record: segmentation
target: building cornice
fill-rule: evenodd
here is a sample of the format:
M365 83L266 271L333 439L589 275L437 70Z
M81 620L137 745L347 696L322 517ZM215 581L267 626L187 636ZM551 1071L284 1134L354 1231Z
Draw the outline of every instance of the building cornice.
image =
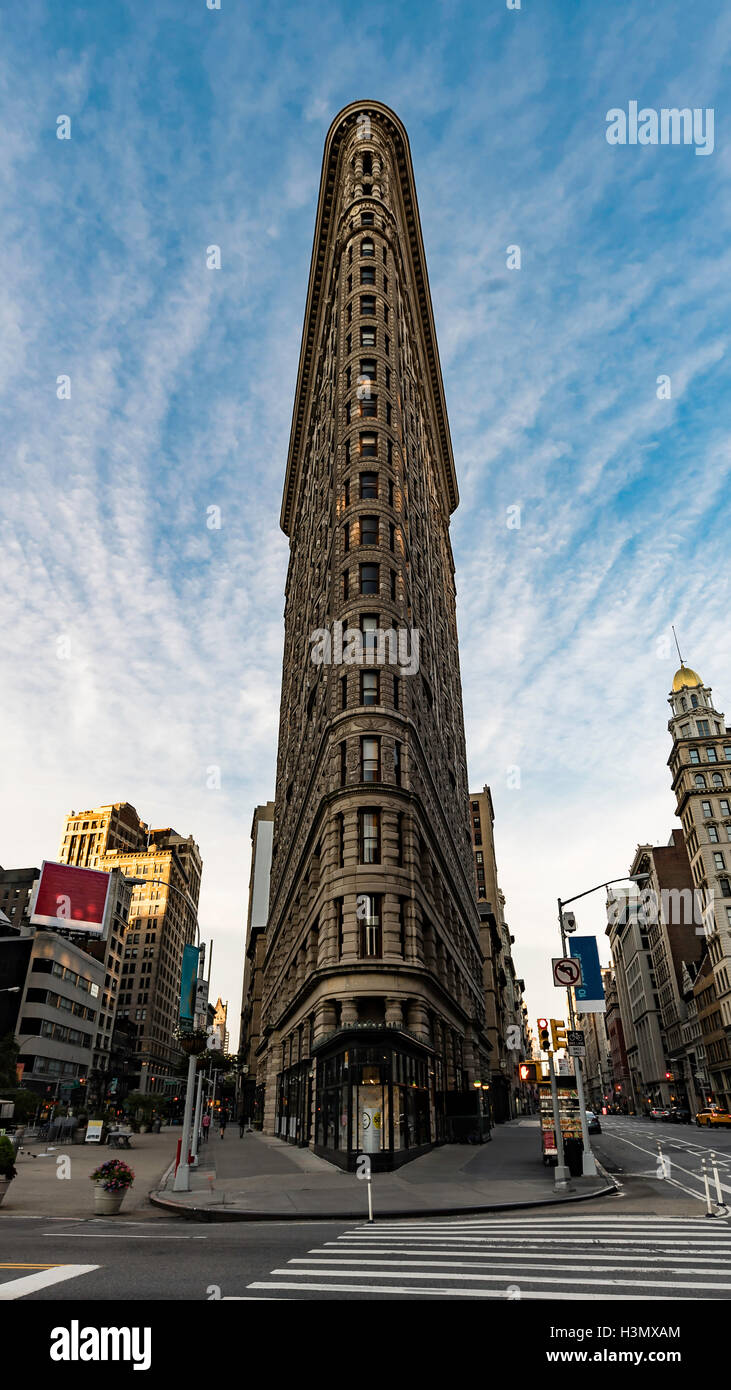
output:
M409 142L404 126L391 109L375 100L350 103L335 118L327 135L323 159L314 238L280 522L282 530L289 536L291 530L303 451L307 437L307 423L316 371L316 354L320 336L318 328L324 305L323 292L331 245L335 231L333 222L337 199L337 179L342 142L357 123L358 116L374 116L385 126L393 145L405 220L404 233L410 256L417 309L419 315L438 432L441 469L445 484L449 513L457 507L459 499L426 264Z

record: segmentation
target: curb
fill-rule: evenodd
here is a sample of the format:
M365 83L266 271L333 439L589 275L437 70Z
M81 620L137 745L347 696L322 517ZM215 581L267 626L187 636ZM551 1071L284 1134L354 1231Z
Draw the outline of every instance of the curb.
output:
M321 1213L297 1212L290 1213L252 1212L233 1207L197 1207L176 1202L151 1192L148 1199L152 1205L190 1220L204 1223L247 1222L354 1221L366 1221L366 1212L349 1212ZM547 1198L524 1202L508 1202L456 1207L445 1206L433 1209L420 1209L390 1210L377 1216L377 1220L477 1215L491 1212L524 1210L586 1201L609 1195L615 1196L619 1189L614 1184L592 1192L557 1198Z

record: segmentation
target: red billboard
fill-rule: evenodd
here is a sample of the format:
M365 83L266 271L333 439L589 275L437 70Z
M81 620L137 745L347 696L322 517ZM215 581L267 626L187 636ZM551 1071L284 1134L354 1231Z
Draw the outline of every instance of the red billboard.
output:
M31 922L37 926L85 932L102 935L105 927L105 914L111 876L105 872L47 861L43 861L37 890L31 913Z

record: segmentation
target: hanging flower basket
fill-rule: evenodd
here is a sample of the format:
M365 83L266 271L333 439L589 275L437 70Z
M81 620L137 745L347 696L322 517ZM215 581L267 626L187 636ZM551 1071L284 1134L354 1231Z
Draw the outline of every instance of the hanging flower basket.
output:
M179 1034L178 1042L181 1049L186 1055L199 1055L206 1051L207 1047L207 1033L198 1029L193 1031Z

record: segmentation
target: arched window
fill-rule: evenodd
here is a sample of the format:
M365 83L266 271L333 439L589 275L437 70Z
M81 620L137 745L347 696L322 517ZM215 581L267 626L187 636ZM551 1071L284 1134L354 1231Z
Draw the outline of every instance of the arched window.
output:
M704 789L706 788L706 780L704 774L696 774L694 781L696 787Z
M717 788L723 786L723 779L720 773L713 773L712 776L712 785Z

